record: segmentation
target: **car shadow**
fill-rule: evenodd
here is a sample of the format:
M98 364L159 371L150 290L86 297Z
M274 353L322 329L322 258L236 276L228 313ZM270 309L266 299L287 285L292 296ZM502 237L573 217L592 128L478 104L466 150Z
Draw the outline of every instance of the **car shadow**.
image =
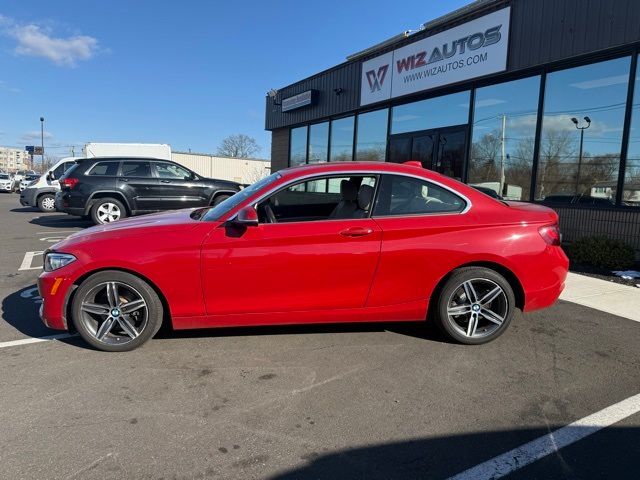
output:
M55 228L61 228L65 229L72 228L87 228L94 225L91 220L86 220L82 218L65 214L47 214L43 216L31 219L29 223L44 227Z
M633 426L614 426L553 452L527 465L527 451L517 451L507 457L489 461L560 428L565 425L550 424L538 427L516 428L434 436L422 436L415 439L342 449L332 452L318 444L307 447L308 451L299 456L302 466L268 477L273 480L313 479L317 480L352 479L396 479L499 478L508 472L510 479L544 478L549 479L599 479L603 478L636 479L640 465L640 457L637 453L637 443L640 438L640 428ZM593 432L590 427L576 426L567 428L573 438L579 438ZM468 471L481 464L483 469ZM268 452L253 458L268 457Z
M282 335L316 335L339 333L389 332L420 339L442 343L451 343L432 322L359 322L354 323L310 324L272 325L241 327L228 327L182 330L175 330L165 327L156 334L155 339L191 338L259 336Z
M20 207L14 208L8 211L15 213L27 213L40 212L39 208L34 207L24 206L25 207Z

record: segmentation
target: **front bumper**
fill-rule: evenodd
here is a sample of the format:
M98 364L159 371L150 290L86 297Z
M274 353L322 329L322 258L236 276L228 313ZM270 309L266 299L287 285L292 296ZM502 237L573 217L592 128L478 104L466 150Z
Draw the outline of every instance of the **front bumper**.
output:
M40 310L40 318L47 327L59 330L68 330L67 310L73 293L77 287L74 282L82 275L84 270L78 265L70 264L75 268L68 268L64 267L58 270L50 272L42 272L37 281L38 291L43 300Z
M0 184L0 191L8 192L12 192L13 190L13 186L10 184Z
M28 188L21 192L20 199L20 203L25 206L36 207L37 188Z

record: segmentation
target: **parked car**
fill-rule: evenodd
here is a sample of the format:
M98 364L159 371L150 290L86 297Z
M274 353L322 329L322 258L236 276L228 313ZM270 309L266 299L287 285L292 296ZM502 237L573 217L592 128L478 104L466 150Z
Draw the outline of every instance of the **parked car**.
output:
M563 206L572 205L602 207L613 207L615 206L614 202L607 198L594 197L587 195L580 195L558 194L556 195L551 195L544 198L542 202L549 205Z
M27 174L21 181L19 185L19 191L22 192L30 185L35 183L40 177L40 175L36 174Z
M62 190L56 198L56 206L60 211L79 216L89 216L95 224L103 224L113 222L126 217L166 210L217 205L242 189L238 183L222 180L205 178L178 164L167 160L148 158L124 158L102 157L79 160L61 179Z
M57 329L74 329L92 346L109 352L135 349L153 336L165 320L176 329L303 323L400 321L434 321L452 338L464 344L481 344L497 338L508 326L517 307L526 312L553 305L563 288L569 262L561 249L557 214L547 207L519 202L501 202L455 180L415 166L375 162L338 162L297 167L276 172L211 208L187 209L130 219L77 232L44 253L44 271L37 282L44 301L40 313L45 325ZM102 172L116 168L99 160L91 166L79 164L85 173L99 165Z
M490 188L476 185L469 185L473 188L493 198L500 200L502 200L502 196L501 196L494 190Z
M20 202L24 206L38 207L42 212L55 212L55 193L60 190L59 180L65 172L73 166L79 157L67 157L61 159L45 172L38 177L37 181L21 191Z
M13 176L9 174L0 174L0 191L5 192L13 192L15 183Z
M14 176L15 185L15 189L19 187L21 181L28 175L36 175L36 172L33 170L17 170Z

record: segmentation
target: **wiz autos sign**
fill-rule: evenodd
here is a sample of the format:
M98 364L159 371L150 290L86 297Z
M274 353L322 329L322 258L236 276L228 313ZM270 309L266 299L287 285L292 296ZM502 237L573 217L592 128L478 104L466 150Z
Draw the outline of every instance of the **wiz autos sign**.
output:
M361 105L373 103L505 70L508 46L510 7L485 16L364 62L362 66L361 93Z

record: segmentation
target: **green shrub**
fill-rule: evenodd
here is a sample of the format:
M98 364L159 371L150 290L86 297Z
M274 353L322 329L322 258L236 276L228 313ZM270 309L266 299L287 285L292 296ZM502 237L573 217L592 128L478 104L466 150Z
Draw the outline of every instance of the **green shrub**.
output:
M566 251L572 262L585 265L612 270L622 270L631 267L634 263L635 257L635 253L632 247L621 241L602 236L595 236L581 238L572 243Z

